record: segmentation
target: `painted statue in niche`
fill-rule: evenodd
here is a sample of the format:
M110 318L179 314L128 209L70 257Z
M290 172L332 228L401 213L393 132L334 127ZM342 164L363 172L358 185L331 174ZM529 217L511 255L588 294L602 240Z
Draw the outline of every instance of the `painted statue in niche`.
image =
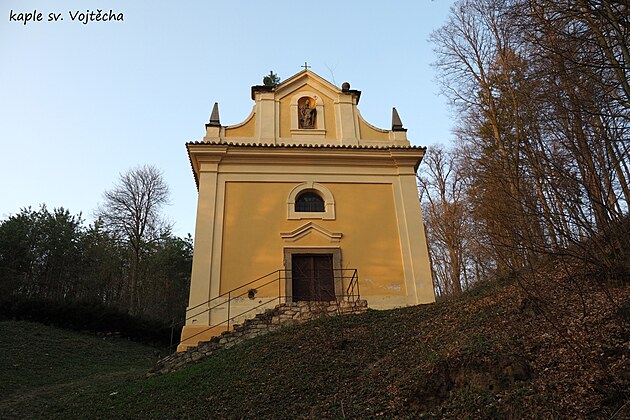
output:
M303 97L298 101L299 125L299 129L311 129L315 128L316 114L316 109L311 98L307 97Z

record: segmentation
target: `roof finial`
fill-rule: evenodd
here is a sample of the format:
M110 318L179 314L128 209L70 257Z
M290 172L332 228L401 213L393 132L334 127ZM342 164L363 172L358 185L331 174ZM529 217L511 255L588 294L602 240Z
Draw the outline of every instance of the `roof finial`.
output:
M208 125L213 126L220 126L220 120L219 115L218 102L215 102L212 111Z
M305 62L303 66L300 67L302 67L306 70L312 67L308 65L306 61Z
M395 107L393 107L392 110L392 131L407 131L404 128L398 113Z

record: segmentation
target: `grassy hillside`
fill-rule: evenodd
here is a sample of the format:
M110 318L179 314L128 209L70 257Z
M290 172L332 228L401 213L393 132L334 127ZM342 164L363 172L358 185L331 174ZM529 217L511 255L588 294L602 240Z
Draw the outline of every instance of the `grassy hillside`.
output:
M65 418L67 401L73 401L117 387L119 383L140 377L157 359L156 349L117 337L89 335L24 321L0 321L0 418L56 417ZM79 418L84 411L75 406L70 415Z
M454 301L388 311L370 311L361 315L323 319L263 336L237 346L206 361L174 373L145 379L143 375L154 357L152 349L129 342L79 335L37 325L8 322L0 323L2 400L0 404L0 417L37 418L410 418L424 414L449 418L624 418L630 414L630 341L627 326L630 316L630 282L608 286L594 273L586 273L557 262L531 276L489 284ZM41 343L37 350L27 347L29 341Z

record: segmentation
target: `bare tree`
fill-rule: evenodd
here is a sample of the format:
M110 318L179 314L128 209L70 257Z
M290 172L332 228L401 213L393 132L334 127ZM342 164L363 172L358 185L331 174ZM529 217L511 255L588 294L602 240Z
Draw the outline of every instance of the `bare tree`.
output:
M499 259L505 267L520 266L528 256L523 250L523 242L536 234L537 226L526 219L526 204L522 199L524 195L530 196L529 187L522 176L526 163L523 159L524 126L523 113L514 88L524 79L520 71L525 64L516 53L518 42L510 31L511 22L502 9L506 3L501 0L464 0L453 5L448 23L433 33L430 39L435 43L438 59L436 64L445 93L449 96L461 114L459 137L474 146L469 150L474 154L469 160L468 168L475 180L473 185L475 214L484 219Z
M104 192L103 197L104 201L96 211L96 216L104 222L104 226L114 234L128 243L130 255L130 268L129 283L127 288L129 312L136 315L141 309L138 290L140 282L141 265L143 254L148 246L159 239L162 233L169 231L171 226L161 215L161 208L169 202L169 189L159 169L150 165L143 165L121 173L118 182L113 189Z
M465 179L465 195L477 242L486 245L498 271L510 271L524 267L544 253L581 249L584 240L605 232L627 217L630 199L630 169L628 85L630 31L627 2L604 0L579 0L564 2L549 0L459 0L453 5L448 22L431 35L437 56L436 66L443 90L458 110L458 142L459 168ZM596 263L611 267L603 248L599 253L580 251ZM455 262L455 271L466 266Z
M423 203L423 211L427 225L427 233L430 239L430 250L434 273L434 279L437 283L438 289L447 295L462 293L462 281L467 281L463 274L465 244L467 239L465 234L466 222L465 206L463 202L463 183L455 163L455 157L453 153L445 151L442 146L435 146L430 148L425 156L422 172L418 177Z

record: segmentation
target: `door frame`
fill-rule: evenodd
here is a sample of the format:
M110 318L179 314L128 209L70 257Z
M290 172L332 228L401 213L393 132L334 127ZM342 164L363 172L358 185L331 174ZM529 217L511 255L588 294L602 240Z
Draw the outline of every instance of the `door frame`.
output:
M341 269L341 249L338 247L284 247L284 266L286 270L285 292L286 302L293 302L293 294L292 261L292 256L295 254L305 254L309 255L318 254L332 254L335 297L339 300L343 295L343 281Z

